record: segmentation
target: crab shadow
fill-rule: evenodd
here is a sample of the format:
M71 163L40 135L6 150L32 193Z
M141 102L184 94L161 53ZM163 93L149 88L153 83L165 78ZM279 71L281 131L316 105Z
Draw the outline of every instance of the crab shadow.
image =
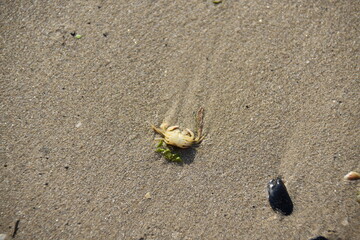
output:
M178 165L188 164L188 165L194 162L194 161L196 154L197 151L196 148L192 147L191 148L183 149L175 147L173 149L174 153L178 154L182 160L182 162L177 164L180 164Z

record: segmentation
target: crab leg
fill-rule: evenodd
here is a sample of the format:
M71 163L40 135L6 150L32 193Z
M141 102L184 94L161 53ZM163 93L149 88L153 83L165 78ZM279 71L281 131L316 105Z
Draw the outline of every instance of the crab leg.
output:
M195 142L198 143L199 143L203 140L205 136L197 136L199 137L195 138Z
M179 128L179 126L172 126L166 129L169 131L172 131Z
M194 134L190 129L186 128L185 132L186 130L186 134L187 132L191 137L192 138L194 139L195 135Z
M158 128L155 126L151 124L151 128L158 133L162 135L164 135L164 130L160 128Z

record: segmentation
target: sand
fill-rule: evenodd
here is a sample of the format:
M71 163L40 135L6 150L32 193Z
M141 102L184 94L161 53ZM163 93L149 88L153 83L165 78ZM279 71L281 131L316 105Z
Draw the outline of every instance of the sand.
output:
M347 182L342 179L348 171L360 171L359 150L360 120L359 93L359 1L224 1L216 5L209 1L59 1L48 3L41 1L6 1L1 2L1 129L2 143L0 173L0 234L7 234L9 240L15 231L15 239L306 239L321 235L331 239L356 240L360 234L360 204L356 202L356 193L360 188L360 181ZM195 113L202 106L205 110L204 127L205 139L198 148L181 151L185 164L169 163L155 152L154 132L150 128L150 123L158 125L165 119L174 125L195 129ZM279 175L284 180L294 204L294 212L289 216L282 216L271 209L267 197L267 183Z

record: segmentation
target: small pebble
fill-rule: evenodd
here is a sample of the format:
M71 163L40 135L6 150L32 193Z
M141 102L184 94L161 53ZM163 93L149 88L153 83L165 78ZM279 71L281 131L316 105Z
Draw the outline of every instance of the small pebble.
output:
M349 224L348 218L347 217L345 218L341 221L341 223L343 226L348 226Z
M144 197L146 199L151 199L152 198L150 192L147 192Z

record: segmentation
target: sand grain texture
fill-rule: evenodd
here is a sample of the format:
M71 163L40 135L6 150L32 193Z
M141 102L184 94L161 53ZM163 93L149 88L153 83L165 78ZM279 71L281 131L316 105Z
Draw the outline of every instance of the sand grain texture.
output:
M359 154L359 1L224 1L216 6L210 1L76 1L46 3L42 1L6 1L1 2L1 129L2 141L1 162L0 233L13 234L15 223L20 220L15 239L308 239L321 234L331 239L355 240L360 234L360 206L355 200L359 182L347 182L342 179L348 171L360 171ZM201 106L205 108L204 131L206 137L200 147L184 154L186 165L168 164L154 152L153 134L148 123L160 124L165 118L172 123L195 129L194 114ZM272 211L267 201L266 186L269 180L281 175L294 202L294 213L283 218ZM71 33L83 35L80 39L74 38ZM152 198L144 197L148 192Z

